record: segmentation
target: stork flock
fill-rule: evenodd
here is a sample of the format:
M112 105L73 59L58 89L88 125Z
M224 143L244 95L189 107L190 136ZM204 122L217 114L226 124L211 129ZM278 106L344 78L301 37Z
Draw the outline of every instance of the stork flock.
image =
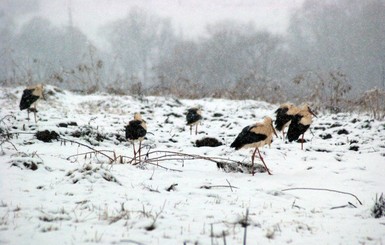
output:
M289 142L296 141L302 134L301 143L301 149L303 150L304 135L312 123L313 116L317 117L306 103L298 107L291 103L282 104L275 112L276 118L273 125L273 121L271 117L265 116L262 122L258 122L243 128L230 146L236 150L244 148L255 148L251 157L252 163L252 173L254 176L254 159L257 152L268 174L272 174L266 164L259 150L263 145L271 145L273 138L273 134L277 136L276 130L282 133L282 138L285 139L285 130L288 126L288 130L286 135ZM140 163L141 153L141 144L147 133L147 125L145 120L143 120L140 113L136 112L133 119L125 127L125 133L126 139L131 141L133 145L134 159L136 164L136 154L139 154L138 158ZM38 83L38 85L27 87L23 92L19 106L21 111L27 109L29 121L29 112L34 112L35 122L37 122L36 114L37 112L36 105L39 99L44 98L43 85ZM192 128L195 124L195 134L198 134L198 125L202 119L202 108L198 107L188 109L186 116L186 125L190 127L190 136L192 133ZM138 150L135 149L135 141L139 141L139 146Z

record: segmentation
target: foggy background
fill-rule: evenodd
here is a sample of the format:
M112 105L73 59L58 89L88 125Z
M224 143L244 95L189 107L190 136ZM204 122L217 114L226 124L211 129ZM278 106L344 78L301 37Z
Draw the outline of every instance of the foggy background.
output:
M0 0L0 85L26 85L38 83L52 84L62 88L85 92L104 91L122 94L155 95L172 95L189 98L210 97L244 98L259 99L271 102L298 101L310 100L314 102L326 100L331 107L341 106L341 97L348 101L359 97L366 91L374 88L385 89L385 0L298 0L294 1L278 0L274 1L228 0L203 1L171 0L161 1L117 0L111 1L69 0Z

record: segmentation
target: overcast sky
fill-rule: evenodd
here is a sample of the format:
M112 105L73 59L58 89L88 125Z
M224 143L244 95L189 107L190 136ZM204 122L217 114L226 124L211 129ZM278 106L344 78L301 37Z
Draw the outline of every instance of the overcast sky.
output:
M304 0L0 0L0 8L4 10L8 14L17 16L17 23L21 24L28 20L33 16L40 15L50 20L54 24L59 26L68 24L68 10L70 5L72 10L72 16L74 25L79 27L90 39L97 42L99 28L108 22L117 19L125 17L132 7L138 7L159 16L170 18L176 32L186 37L191 38L204 34L207 24L211 24L221 20L230 19L243 22L254 22L258 29L266 29L274 33L282 33L286 30L290 13L292 10L300 7ZM34 12L34 14L25 14L28 12Z
M224 19L233 19L247 22L251 21L255 22L257 27L266 28L273 32L282 32L286 29L290 10L300 6L303 0L206 0L95 0L40 0L40 14L48 18L57 24L64 23L68 20L68 6L71 4L74 24L78 26L86 33L94 36L98 28L102 24L115 19L124 17L132 7L139 7L163 17L170 17L177 32L182 31L185 36L189 37L193 37L203 32L206 25Z

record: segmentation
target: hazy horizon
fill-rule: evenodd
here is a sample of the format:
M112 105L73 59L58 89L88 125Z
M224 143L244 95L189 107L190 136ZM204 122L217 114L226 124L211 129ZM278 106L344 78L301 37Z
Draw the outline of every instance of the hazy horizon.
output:
M278 0L275 1L265 0L260 1L246 0L237 1L223 0L206 1L202 0L193 1L183 0L168 0L162 1L144 0L132 0L128 1L122 0L100 0L96 1L88 0L39 0L21 1L3 0L2 8L6 11L18 14L16 20L19 27L33 17L40 16L49 20L56 26L64 26L69 24L69 9L71 9L73 25L80 28L93 41L99 42L99 29L108 23L126 17L132 8L138 8L160 17L170 19L173 27L176 33L186 38L195 38L204 35L206 26L212 24L225 20L231 20L242 23L253 23L260 30L267 30L273 33L285 33L289 23L290 12L294 9L299 8L304 0L296 0L292 1ZM25 9L25 14L20 14L20 9ZM31 13L27 13L29 9Z

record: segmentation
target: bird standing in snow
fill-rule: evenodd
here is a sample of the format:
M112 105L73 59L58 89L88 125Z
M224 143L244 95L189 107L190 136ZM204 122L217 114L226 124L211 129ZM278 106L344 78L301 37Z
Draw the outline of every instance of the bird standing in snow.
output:
M29 115L31 111L34 113L35 123L37 122L36 115L37 111L36 106L37 103L40 98L44 98L43 93L43 85L41 84L36 84L38 85L31 86L26 88L23 92L19 106L20 110L24 110L27 109L28 115L28 120L30 120Z
M281 105L280 106L275 112L276 116L276 120L274 121L275 127L278 130L276 131L282 132L283 139L285 139L285 129L290 123L293 117L299 110L298 108L293 105L295 104L289 103L285 103Z
M126 139L128 139L132 141L133 145L135 164L136 162L136 156L135 141L139 141L139 147L138 151L139 155L139 160L140 162L141 154L141 143L145 136L147 132L147 126L145 120L143 120L140 113L136 112L134 115L134 120L131 120L127 126L125 127Z
M201 112L201 108L189 108L186 117L187 124L186 125L190 126L190 136L192 133L192 129L193 125L197 125L196 126L195 134L197 134L198 123L201 121L202 117Z
M262 123L256 123L252 125L245 127L240 134L239 134L230 146L236 150L243 148L255 148L251 158L252 158L252 173L254 176L254 160L256 152L258 151L259 156L265 168L269 175L271 174L260 153L259 148L266 144L270 145L273 137L273 133L278 137L273 126L271 117L265 117Z
M310 126L311 125L313 116L317 117L316 115L310 108L307 104L305 104L299 108L295 115L293 115L291 120L287 134L287 135L289 142L291 142L298 139L302 133L301 148L303 150L304 134Z

